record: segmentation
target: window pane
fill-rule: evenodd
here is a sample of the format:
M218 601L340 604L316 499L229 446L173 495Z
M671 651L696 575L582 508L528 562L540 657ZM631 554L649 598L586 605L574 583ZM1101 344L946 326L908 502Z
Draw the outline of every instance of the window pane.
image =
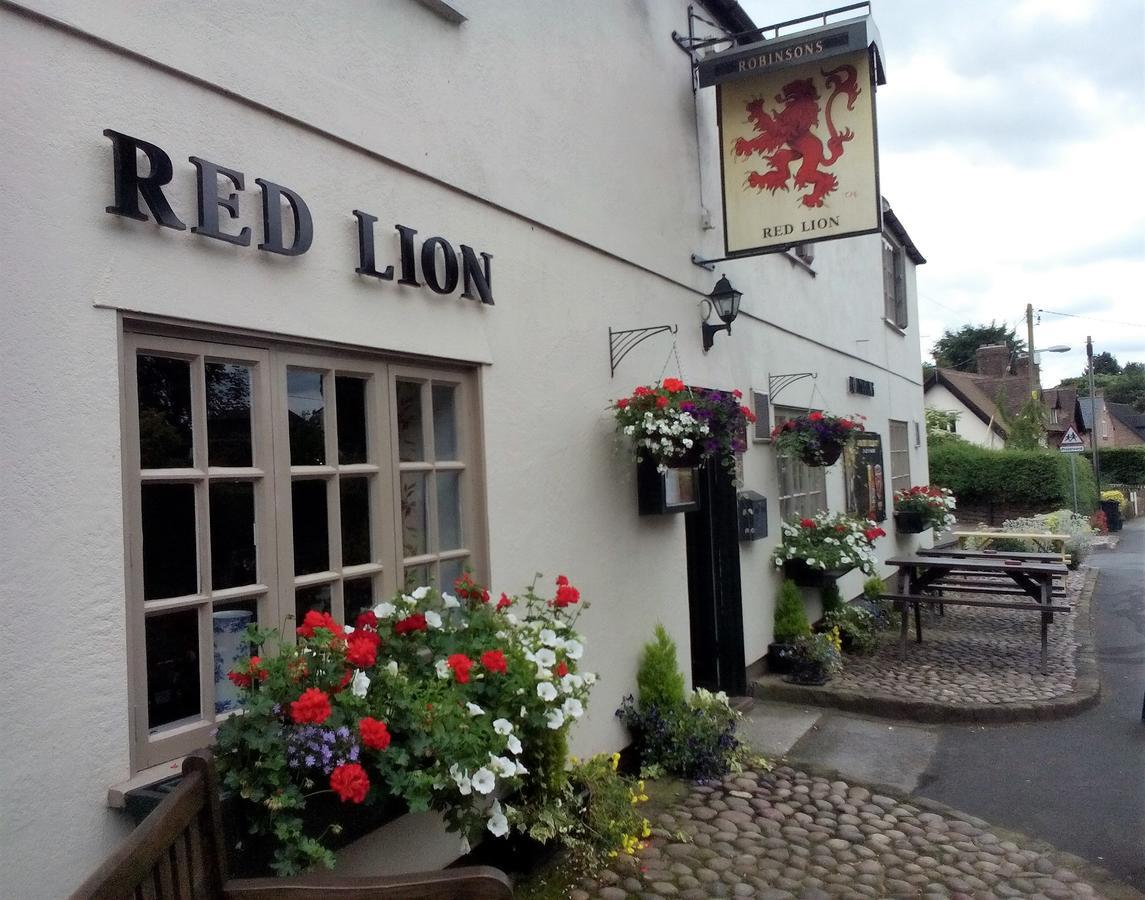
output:
M425 459L421 401L421 384L405 381L398 381L396 387L396 406L398 426L399 461L420 461Z
M438 546L434 549L441 551L464 547L461 522L460 486L461 472L438 472L436 476L438 515Z
M321 372L288 368L287 375L288 409L291 465L322 465L326 462L325 447L324 409L325 405Z
M141 485L142 511L144 600L181 596L198 593L198 580L195 505L195 488L193 484L160 484Z
M458 459L458 441L455 402L456 386L435 384L432 388L433 422L434 426L434 453L436 461Z
M467 557L460 557L455 559L443 560L440 564L440 581L439 590L452 592L455 581L460 577L469 561Z
M190 365L187 361L139 354L137 361L138 404L141 468L168 468L191 467L193 463L192 417Z
M428 523L426 501L426 473L406 472L401 474L401 497L403 528L403 555L408 557L426 553L428 544L427 539Z
M311 610L328 613L332 611L332 590L331 585L325 584L300 589L296 591L296 621L301 623L307 612Z
M251 419L251 370L246 366L222 363L207 363L205 367L207 416L208 462L211 466L245 467L252 466Z
M250 647L246 634L247 627L255 621L256 613L248 609L233 607L226 609L216 609L212 614L213 668L215 691L214 712L218 714L241 708L241 696L237 685L233 684L226 675L250 656Z
M198 615L197 610L191 609L147 617L145 622L146 642L148 725L150 730L184 719L200 716L200 681Z
M329 537L327 513L327 486L325 480L301 480L292 482L292 506L294 569L296 575L327 571L329 567Z
M365 477L342 477L340 481L341 513L342 566L365 564L372 561L370 524L369 479Z
M336 376L338 462L343 464L366 463L367 457L366 379L347 376Z
M343 593L346 623L353 624L359 614L374 607L372 578L363 578L343 582Z
M421 586L427 586L432 584L432 578L429 565L420 565L406 568L405 584L404 586L406 590L411 590Z
M255 529L255 508L254 487L253 483L228 483L219 482L211 484L209 489L212 586L215 590L257 583Z

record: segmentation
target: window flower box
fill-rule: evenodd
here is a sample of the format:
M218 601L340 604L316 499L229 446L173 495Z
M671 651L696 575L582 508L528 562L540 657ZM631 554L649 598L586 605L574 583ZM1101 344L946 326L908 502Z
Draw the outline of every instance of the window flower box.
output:
M956 506L955 497L949 489L935 486L917 485L896 492L894 496L894 515L896 523L896 530L901 533L920 533L931 527L940 532L955 523L955 518L951 512Z
M785 522L782 527L782 541L773 553L772 559L777 568L783 568L785 576L802 586L821 586L834 580L854 568L858 568L868 575L875 574L874 540L887 534L875 522L842 514L831 514L823 512L812 518L804 518Z

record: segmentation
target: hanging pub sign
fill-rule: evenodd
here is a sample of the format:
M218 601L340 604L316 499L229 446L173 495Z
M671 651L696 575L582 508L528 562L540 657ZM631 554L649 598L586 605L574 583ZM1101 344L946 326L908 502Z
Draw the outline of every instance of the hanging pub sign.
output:
M886 520L886 510L882 443L880 434L865 431L854 436L844 450L844 467L846 491L846 505L848 513L881 522Z
M878 173L874 93L876 83L885 83L875 26L869 16L727 51L704 60L698 67L700 86L716 85L726 253L730 258L785 250L797 244L881 231L881 204Z

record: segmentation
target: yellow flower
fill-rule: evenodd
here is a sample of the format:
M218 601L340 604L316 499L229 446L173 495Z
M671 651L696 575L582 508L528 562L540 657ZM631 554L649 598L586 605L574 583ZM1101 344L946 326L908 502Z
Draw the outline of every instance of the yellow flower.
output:
M619 752L614 752L611 756L611 763L613 771L617 770L620 759L620 755Z
M649 837L651 832L649 820L645 819L644 818L641 833L641 837L645 838Z

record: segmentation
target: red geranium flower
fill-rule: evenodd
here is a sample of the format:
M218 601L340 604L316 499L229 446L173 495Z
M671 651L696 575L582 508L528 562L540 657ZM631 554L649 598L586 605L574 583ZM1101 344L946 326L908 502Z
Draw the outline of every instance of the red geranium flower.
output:
M512 600L503 592L497 603L496 608L498 611L509 607L512 605Z
M351 634L347 641L346 661L359 669L366 669L374 666L380 639L376 633L357 630Z
M812 519L808 518L801 519L801 526L805 528L814 528L815 523Z
M331 708L329 698L326 693L316 688L309 688L303 692L299 699L290 703L291 717L296 724L304 724L308 723L319 724L324 723L331 713Z
M669 406L669 399L665 396L661 395L657 397L655 404L657 408L663 408Z
M646 396L652 393L651 389L646 386L641 385L636 387L633 392L633 396L641 397Z
M685 386L681 380L676 378L666 378L662 383L663 388L670 393L676 393L684 390Z
M334 621L330 613L311 610L306 613L302 625L296 629L297 634L305 638L313 638L315 634L315 629L320 628L326 629L336 637L344 636L343 628Z
M739 399L743 396L742 392L738 389L734 389L732 393L735 398Z
M252 686L254 675L258 677L260 681L265 681L270 674L266 669L261 667L261 660L259 656L251 656L249 660L249 664L245 673L234 669L228 673L228 677L237 687L248 688Z
M457 682L463 684L467 683L469 679L469 672L473 665L473 661L464 654L460 653L450 655L447 659L447 666L453 671Z
M754 423L757 421L757 417L748 407L744 406L740 406L740 410L749 423Z
M391 737L386 724L371 717L364 717L359 721L358 726L363 744L369 748L384 751L390 745Z
M420 613L416 613L406 618L395 622L394 626L394 630L397 635L403 635L408 633L427 630L427 624L424 614Z
M482 667L492 673L505 673L507 669L506 659L504 653L499 649L495 649L483 652L480 659Z
M370 783L366 772L359 763L348 763L337 766L333 771L330 777L330 786L343 802L362 803L368 794L370 787Z
M375 614L372 610L366 610L358 615L355 621L355 628L360 629L367 628L376 630L378 624L378 620Z
M564 575L558 575L555 582L557 586L560 586L569 584L569 579Z
M823 417L822 413L818 411L814 411L809 414L808 418L812 421L820 421Z
M621 398L617 400L617 407L621 409L625 409L629 404L629 398Z
M555 669L556 675L563 678L569 671L567 664L563 660L559 660Z
M567 583L558 586L555 599L552 604L559 608L564 608L571 604L577 603L580 598L579 590Z

